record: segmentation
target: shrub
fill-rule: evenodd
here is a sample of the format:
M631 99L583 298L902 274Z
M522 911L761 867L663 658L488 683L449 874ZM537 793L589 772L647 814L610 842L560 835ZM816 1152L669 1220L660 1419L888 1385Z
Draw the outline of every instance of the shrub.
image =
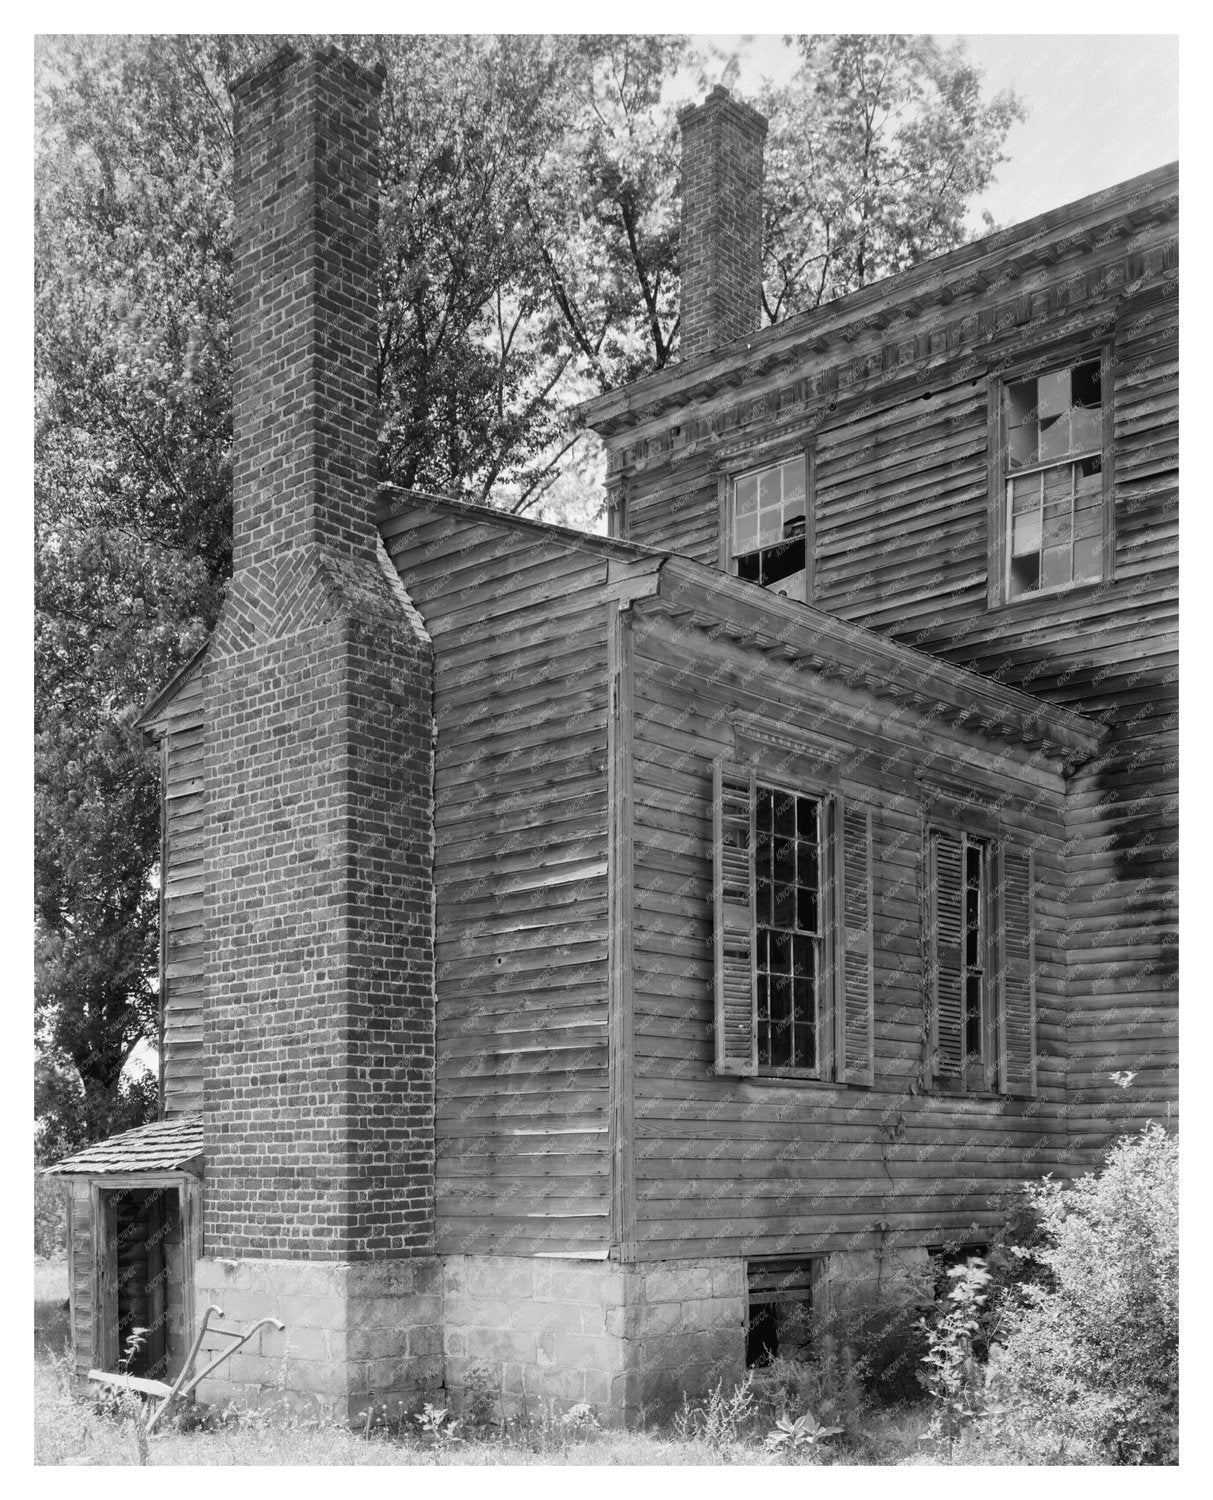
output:
M1152 1125L1138 1135L1122 1139L1111 1149L1104 1169L1065 1187L1048 1180L1028 1192L1045 1238L1031 1253L1047 1274L1023 1287L1005 1306L1006 1344L990 1349L990 1392L1018 1425L1028 1421L1055 1435L1059 1450L1118 1464L1168 1464L1178 1462L1178 1143L1158 1125Z

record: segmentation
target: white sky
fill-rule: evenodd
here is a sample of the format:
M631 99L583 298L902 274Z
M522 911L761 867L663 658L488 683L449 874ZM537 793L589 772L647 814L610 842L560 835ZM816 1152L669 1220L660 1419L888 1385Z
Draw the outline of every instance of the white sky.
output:
M978 229L984 208L1001 224L1013 224L1178 158L1179 152L1178 78L1179 44L1175 35L1036 35L967 35L969 54L984 74L983 93L987 96L1012 86L1028 106L1028 120L1012 127L1004 149L1007 157L990 188L973 206L971 226ZM700 40L743 55L739 92L744 96L755 93L764 77L779 82L796 70L797 57L778 35L713 34ZM956 36L937 32L940 42L950 44Z

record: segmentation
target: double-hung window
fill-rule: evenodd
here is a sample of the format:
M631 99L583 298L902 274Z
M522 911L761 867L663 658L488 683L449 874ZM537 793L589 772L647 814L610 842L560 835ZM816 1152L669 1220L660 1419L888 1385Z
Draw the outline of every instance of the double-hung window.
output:
M1033 1093L1035 1073L1035 1014L1032 856L1013 841L950 827L928 831L928 913L926 969L930 993L932 1074L936 1087L955 1092Z
M715 1035L717 1071L742 1075L773 1074L870 1085L873 1071L873 995L871 825L869 810L840 797L778 784L745 767L718 760L714 770Z
M990 549L995 601L1009 602L1101 581L1108 571L1112 541L1107 447L1110 439L1106 356L1097 351L1040 373L1035 371L1007 379L1000 388L995 513L996 544Z
M738 576L802 601L806 598L807 495L805 454L799 452L783 461L734 476L729 483L727 523L732 571Z

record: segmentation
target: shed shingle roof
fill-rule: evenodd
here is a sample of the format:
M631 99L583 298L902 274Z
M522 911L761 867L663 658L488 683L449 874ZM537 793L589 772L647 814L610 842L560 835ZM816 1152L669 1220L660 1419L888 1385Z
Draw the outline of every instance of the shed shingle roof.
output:
M173 1170L203 1153L203 1127L201 1114L178 1116L135 1128L89 1146L46 1169L47 1174L108 1174Z

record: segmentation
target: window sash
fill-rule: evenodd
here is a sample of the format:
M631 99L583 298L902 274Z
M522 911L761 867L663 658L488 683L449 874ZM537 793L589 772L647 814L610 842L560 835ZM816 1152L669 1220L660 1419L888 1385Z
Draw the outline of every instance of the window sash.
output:
M1111 574L1114 561L1114 519L1111 507L1112 361L1106 344L1096 352L1075 343L1050 368L1040 369L1041 360L992 384L990 395L990 526L988 603L993 607L1100 583ZM1064 491L1064 509L1055 504Z

